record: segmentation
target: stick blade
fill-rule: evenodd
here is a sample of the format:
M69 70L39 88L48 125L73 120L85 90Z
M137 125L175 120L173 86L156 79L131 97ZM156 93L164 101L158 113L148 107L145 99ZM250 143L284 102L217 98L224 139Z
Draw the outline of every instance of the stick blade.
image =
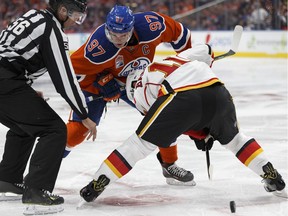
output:
M240 25L236 25L234 29L232 42L231 49L233 51L236 53L236 52L238 49L238 48L242 34L243 30L243 27Z
M210 164L208 171L208 176L209 180L213 180L213 174L214 168L212 164Z
M243 30L243 27L240 25L236 25L233 32L233 36L231 46L231 48L228 52L218 56L214 57L214 59L215 61L221 59L225 58L229 56L231 56L235 54L237 52L238 48L241 38Z

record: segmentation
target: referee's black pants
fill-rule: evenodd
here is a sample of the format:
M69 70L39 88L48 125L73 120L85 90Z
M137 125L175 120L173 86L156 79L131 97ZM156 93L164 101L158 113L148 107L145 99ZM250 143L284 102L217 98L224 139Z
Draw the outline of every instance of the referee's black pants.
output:
M0 79L0 122L10 129L7 133L3 157L0 166L0 180L12 183L22 183L25 169L31 155L28 174L25 180L25 186L52 191L54 187L61 163L66 143L67 135L66 125L63 121L47 103L23 80L4 79ZM34 143L35 147L32 154ZM5 134L0 134L1 137Z

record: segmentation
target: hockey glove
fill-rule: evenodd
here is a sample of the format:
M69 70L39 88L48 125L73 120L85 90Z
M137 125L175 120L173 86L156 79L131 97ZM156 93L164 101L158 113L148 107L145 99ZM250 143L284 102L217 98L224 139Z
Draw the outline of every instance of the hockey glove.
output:
M209 151L213 146L214 140L214 138L210 135L208 135L205 139L201 139L201 140L193 138L192 136L188 136L193 140L194 140L196 146L198 150L200 150L205 151L206 149L206 145Z
M100 92L100 93L103 97L103 100L108 101L117 100L120 96L121 95L120 88L119 84L116 82L112 74L110 73L105 73L98 76L98 77L94 83L94 86L98 88Z

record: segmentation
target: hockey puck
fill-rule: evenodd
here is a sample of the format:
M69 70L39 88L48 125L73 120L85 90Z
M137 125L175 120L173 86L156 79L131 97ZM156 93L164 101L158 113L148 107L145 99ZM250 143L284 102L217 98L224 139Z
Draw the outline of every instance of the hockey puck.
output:
M230 201L230 209L232 213L235 213L236 209L236 205L235 201Z

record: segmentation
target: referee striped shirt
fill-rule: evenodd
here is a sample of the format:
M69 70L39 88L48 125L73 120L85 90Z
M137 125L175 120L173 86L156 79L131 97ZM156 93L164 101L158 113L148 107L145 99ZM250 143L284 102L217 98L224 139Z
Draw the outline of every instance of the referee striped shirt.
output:
M64 32L60 23L52 13L48 10L30 10L12 23L4 30L0 34L0 66L4 67L13 73L17 74L17 78L21 77L27 80L27 84L32 84L34 80L48 71L49 74L57 92L63 97L79 117L83 119L87 118L87 107L84 96L81 91L72 66L69 53L68 38Z

